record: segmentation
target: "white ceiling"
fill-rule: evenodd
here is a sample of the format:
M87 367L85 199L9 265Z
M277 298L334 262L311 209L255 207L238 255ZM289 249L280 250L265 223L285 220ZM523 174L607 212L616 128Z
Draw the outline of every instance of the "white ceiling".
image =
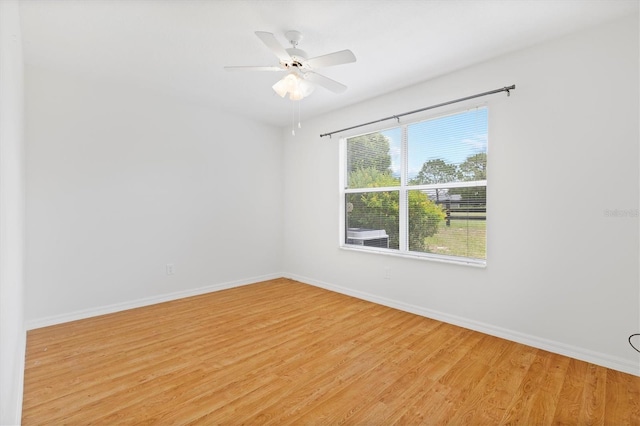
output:
M284 47L289 47L283 35L289 29L301 31L304 37L299 46L312 57L344 49L353 50L358 62L322 69L318 72L349 86L346 92L337 95L321 87L302 102L303 116L308 118L438 76L476 63L627 14L638 13L639 0L348 0L262 0L20 0L25 62L90 78L107 78L131 85L163 92L243 115L268 124L287 126L291 119L291 101L278 97L270 87L282 76L272 72L229 72L222 69L227 65L277 65L278 60L254 34L257 30L275 33Z

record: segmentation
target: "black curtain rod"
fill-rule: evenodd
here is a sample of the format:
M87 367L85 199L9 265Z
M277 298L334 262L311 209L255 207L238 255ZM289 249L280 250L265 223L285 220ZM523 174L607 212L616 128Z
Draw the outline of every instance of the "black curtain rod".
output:
M319 135L321 137L330 136L334 134L358 128L388 120L395 119L399 122L399 118L408 115L456 103L468 100L501 92L507 92L508 97L511 90L515 90L515 85L501 88L477 94L457 99L434 105L411 111L394 115L365 123L330 132Z

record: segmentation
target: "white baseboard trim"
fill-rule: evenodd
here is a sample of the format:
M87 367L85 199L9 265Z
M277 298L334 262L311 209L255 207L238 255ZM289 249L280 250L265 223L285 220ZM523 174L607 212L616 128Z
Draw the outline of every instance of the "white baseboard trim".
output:
M628 360L555 341L550 340L481 322L425 308L407 303L344 287L289 273L284 273L285 277L308 284L375 303L458 326L519 343L601 366L640 377L640 364Z
M131 301L93 308L32 320L26 321L26 329L30 330L98 316L127 310L151 305L180 299L232 288L256 283L273 279L281 278L283 274L269 274L267 275L254 277L187 290L160 295Z
M21 337L21 341L19 345L20 351L18 354L17 364L16 368L19 372L16 385L16 389L17 395L16 400L16 404L14 412L14 419L13 421L16 426L21 424L24 388L24 376L23 372L25 371L26 363L26 354L27 330L24 329Z

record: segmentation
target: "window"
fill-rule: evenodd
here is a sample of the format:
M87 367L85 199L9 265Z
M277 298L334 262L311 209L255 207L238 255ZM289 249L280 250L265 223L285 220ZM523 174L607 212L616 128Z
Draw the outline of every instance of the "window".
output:
M341 196L344 201L342 247L484 265L486 261L486 216L488 113L487 107L479 107L471 110L404 125L385 130L351 137L343 141L344 183Z

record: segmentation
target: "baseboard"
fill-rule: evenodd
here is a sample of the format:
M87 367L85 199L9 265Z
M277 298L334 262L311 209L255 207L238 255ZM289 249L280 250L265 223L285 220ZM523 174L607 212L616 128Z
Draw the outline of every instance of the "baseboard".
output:
M188 290L170 293L116 304L93 308L48 317L26 321L26 329L30 330L98 316L156 304L199 295L232 288L256 283L273 279L281 278L283 274L270 274L266 275L212 285Z
M23 401L24 385L24 374L26 363L26 340L27 334L26 329L23 329L17 347L17 351L13 354L15 357L13 366L15 374L10 377L3 378L11 381L11 385L10 394L6 395L7 399L12 400L7 404L2 404L3 408L7 410L0 415L0 424L5 425L20 425L21 423ZM6 403L9 401L3 401Z
M15 420L17 425L22 424L22 400L24 396L24 374L19 374L18 374L18 383L17 387L18 395L18 399L16 402L16 416ZM21 373L25 370L27 359L27 330L25 329L22 333L22 342L20 342L20 348L21 352L18 356L18 371Z
M16 391L18 392L16 400L16 404L14 412L14 424L20 426L21 422L23 402L24 386L24 376L23 372L25 371L26 363L26 352L27 334L27 330L24 329L21 337L21 341L19 345L20 351L18 355L17 364L16 368L19 372L17 380Z
M433 310L364 292L320 281L307 277L285 273L285 277L308 284L400 310L451 324L533 347L594 364L640 377L640 365L624 359L551 340L546 339L504 328Z

